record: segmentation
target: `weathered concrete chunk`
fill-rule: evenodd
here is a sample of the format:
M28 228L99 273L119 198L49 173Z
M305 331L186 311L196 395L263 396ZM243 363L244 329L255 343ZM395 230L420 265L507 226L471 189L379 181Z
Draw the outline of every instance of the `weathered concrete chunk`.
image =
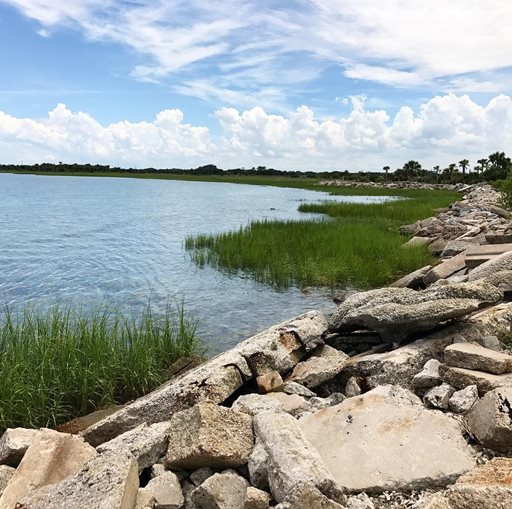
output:
M415 388L422 388L426 389L431 388L441 383L439 372L439 367L441 363L436 359L431 359L426 362L421 372L418 373L413 377L412 384Z
M228 472L214 474L192 492L192 500L199 509L240 509L244 507L248 482L243 478L235 473Z
M266 492L251 486L247 487L244 509L268 509L271 499L270 494Z
M448 496L451 509L509 509L512 505L512 459L508 458L494 458L489 462L466 474L459 478L454 486L449 489Z
M234 403L231 409L253 416L257 414L258 412L267 410L276 411L285 411L285 406L279 399L257 394L247 394L239 397Z
M486 447L499 451L506 451L512 448L512 387L503 387L486 393L482 399L473 405L466 417L466 425L469 432L478 439L479 442Z
M312 483L306 482L297 485L280 504L277 505L275 509L344 509L341 505L325 496Z
M8 428L1 437L0 442L0 464L8 465L13 467L17 467L21 461L26 451L39 432L40 431L35 429L15 428Z
M115 453L110 452L98 455L84 465L78 473L65 479L59 483L43 487L21 500L15 508L19 509L82 509L86 508L103 509L133 509L135 504L139 485L137 461L126 451Z
M425 285L429 285L440 279L444 279L461 270L465 268L466 264L465 259L465 250L457 255L435 266L427 273L423 279Z
M325 495L339 502L343 502L345 498L342 492L337 486L318 453L305 437L296 419L285 413L261 412L255 416L254 421L255 434L264 447L268 456L268 478L271 493L277 502L282 502L292 491L295 487L310 482Z
M494 351L472 343L461 343L450 345L445 349L444 356L445 363L450 366L458 367L486 372L499 375L512 372L512 356L504 353Z
M427 391L423 398L425 405L432 408L436 408L442 410L447 410L449 406L449 400L455 391L453 387L445 383L443 383L440 385L432 388Z
M283 380L279 372L275 371L269 371L267 374L261 375L256 378L256 382L258 387L258 391L260 394L264 394L281 389L284 384Z
M296 382L286 382L283 387L283 392L287 394L295 394L307 398L316 396L316 393Z
M8 484L13 476L15 472L15 468L7 465L0 465L0 498Z
M95 449L85 442L78 436L62 433L47 429L43 429L37 434L37 438L32 441L16 471L0 498L0 509L12 509L21 498L30 494L38 488L58 482L79 471L85 463L96 455Z
M497 256L512 250L512 244L491 244L489 245L474 245L468 248L466 252L466 266L470 269L474 268L484 263Z
M218 406L211 403L200 403L192 408L176 414L171 418L170 425L169 444L165 460L166 468L180 468L191 469L206 466L217 468L227 468L240 466L246 463L253 449L254 441L251 416L231 409Z
M339 405L310 414L300 419L299 423L306 437L318 451L338 484L351 492L380 492L388 490L406 490L445 486L476 465L471 449L463 439L461 426L452 418L439 412L425 409L418 398L408 390L398 386L383 386L357 397L348 399Z
M184 503L184 498L180 484L176 475L168 471L163 474L150 480L145 487L138 490L135 509L147 507L150 503L154 504L155 509L181 509Z
M432 266L428 265L410 273L404 276L396 281L389 286L393 287L406 288L416 289L423 285L423 278L428 272Z
M440 375L443 381L460 390L470 385L476 385L478 389L479 395L483 396L487 392L499 387L512 386L512 374L496 375L480 371L454 367L442 364L439 368Z
M469 280L471 281L487 277L497 272L508 270L512 270L512 251L509 251L493 258L477 267L470 272L469 276Z
M478 399L478 389L476 385L471 385L463 389L455 392L454 392L449 401L449 408L452 412L457 413L464 414L468 412Z
M138 463L140 471L155 464L165 453L167 449L168 437L170 429L170 421L166 421L149 426L143 424L132 430L123 434L112 440L98 446L97 452L117 451L121 449L125 449L131 453Z
M512 292L512 270L505 270L503 271L495 272L481 279L476 280L479 281L483 281L494 286L498 288L504 292Z
M334 377L342 370L346 363L347 355L336 350L337 356L316 357L316 356L311 357L306 361L298 363L290 376L287 380L289 382L296 382L301 384L308 388L313 388Z

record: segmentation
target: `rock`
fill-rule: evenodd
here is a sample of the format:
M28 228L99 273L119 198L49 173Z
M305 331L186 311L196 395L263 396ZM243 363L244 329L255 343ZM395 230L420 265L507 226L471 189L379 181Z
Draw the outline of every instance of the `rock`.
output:
M252 485L261 490L267 491L269 488L268 478L269 458L265 447L262 441L256 437L255 445L253 451L250 456L248 462L249 477Z
M476 280L479 281L483 281L494 286L498 288L504 292L512 292L512 270L504 270L502 271L496 272L481 279Z
M426 286L431 284L440 279L444 279L461 270L465 268L465 250L457 255L435 266L424 276L423 281Z
M232 349L219 355L175 380L170 381L151 393L139 399L86 429L82 436L95 447L145 422L149 425L155 423L169 420L173 414L189 408L202 401L209 401L217 404L223 402L238 390L250 377L262 375L274 369L282 374L289 372L306 353L322 343L322 336L328 325L322 313L312 311L291 320L275 326L242 342Z
M17 467L21 461L26 451L34 439L40 431L35 429L15 428L7 428L0 440L0 464L8 465L13 467Z
M326 496L340 502L344 502L345 498L342 492L337 486L318 453L306 439L296 419L285 413L261 412L254 417L254 428L256 436L261 442L268 456L268 478L271 493L277 502L282 502L292 491L296 487L309 482L318 489Z
M441 258L450 258L466 250L470 247L474 245L474 241L468 240L451 240L447 242L441 254Z
M454 283L443 280L436 283L426 290L422 291L420 296L423 300L425 298L438 300L443 299L473 299L477 300L482 304L495 304L502 300L503 296L503 292L493 285L485 281L471 281L458 283Z
M413 378L412 383L413 387L417 388L426 389L431 388L441 383L439 372L439 367L441 363L436 359L430 359L423 367L422 371L416 374Z
M152 466L150 470L150 477L151 479L163 474L167 471L162 463L157 463Z
M153 499L155 509L181 509L184 503L184 499L181 487L177 476L171 472L168 471L163 474L151 480L145 487L138 490L136 502L136 509L146 507Z
M473 385L477 386L479 395L481 396L490 391L499 387L512 386L512 375L508 374L504 375L495 375L480 371L466 369L453 367L442 364L439 368L440 375L443 381L451 385L459 390L463 389L468 386Z
M448 410L449 404L449 400L455 391L453 387L443 382L440 386L437 386L430 389L427 392L424 396L423 400L426 405L432 408L436 408L442 410Z
M185 502L183 508L184 509L198 509L198 508L192 499L192 494L195 490L196 488L197 487L185 481L182 484L182 491L184 496Z
M466 416L465 421L468 431L485 447L498 451L505 452L512 448L512 387L503 387L487 392L480 401L476 402Z
M240 509L244 507L247 487L247 482L239 475L230 472L228 473L217 473L210 477L192 492L192 500L199 509Z
M429 271L432 267L428 265L410 273L404 276L396 281L389 286L393 287L406 288L416 289L422 286L424 277Z
M14 474L16 469L13 467L6 465L0 465L0 498L4 491Z
M445 349L444 355L445 363L450 366L481 371L498 375L512 372L512 356L507 354L488 349L476 344L468 343L458 343L460 344L450 345Z
M171 425L169 421L165 421L148 426L143 424L121 435L116 438L97 447L97 452L117 451L123 448L130 452L137 461L139 466L139 472L146 468L155 464L165 453L167 449L168 437Z
M304 397L311 397L316 396L316 393L296 382L286 382L283 387L283 392L287 394L295 394Z
M312 483L306 482L297 485L285 499L274 508L277 509L344 509L341 505L330 499L320 492Z
M459 478L456 483L448 492L448 497L451 509L480 509L484 508L493 509L509 509L512 505L512 459L508 458L494 458L489 462L466 474Z
M417 237L413 237L401 246L404 247L413 247L424 246L428 245L431 241L431 240L433 240L428 237L421 237L415 236Z
M434 496L429 497L416 508L418 509L452 509L447 499L443 495L439 494L432 495Z
M349 497L346 505L346 509L376 509L372 501L368 495L364 493L359 494L354 496Z
M347 382L346 386L345 387L345 396L348 398L357 396L361 394L361 389L357 381L357 377L351 377Z
M454 392L449 401L448 406L451 411L455 413L463 414L467 413L478 399L478 389L476 385L471 385L461 390Z
M472 281L484 278L490 276L496 272L512 270L512 251L509 251L493 258L472 270L469 275L469 280Z
M291 375L286 381L296 382L301 384L308 388L313 388L334 377L342 370L346 363L347 355L336 350L336 356L315 357L311 357L307 360L296 365Z
M49 485L39 489L21 500L15 509L82 509L86 508L103 509L132 509L135 504L139 485L137 463L131 455L124 450L117 453L110 452L98 455L86 463L78 473L56 484Z
M244 509L268 509L271 499L270 494L266 492L250 486L247 488Z
M85 442L78 436L62 433L47 429L41 429L28 448L15 473L0 498L0 509L12 509L20 499L32 493L36 489L50 484L54 484L79 471L85 463L96 455L95 449Z
M476 465L471 449L463 439L461 426L452 418L439 412L425 409L418 398L408 390L398 386L382 386L360 396L348 399L339 405L307 415L298 421L306 438L316 448L337 483L351 492L382 492L388 490L409 490L445 486ZM364 443L364 455L360 452Z
M512 213L502 208L495 205L490 205L489 208L490 212L504 218L509 220L512 219Z
M177 413L171 418L168 450L165 459L165 464L168 469L177 468L192 469L207 466L215 468L228 468L244 465L248 460L253 448L254 438L252 428L252 419L249 415L209 403L200 403L190 409Z
M257 414L258 412L267 410L278 411L285 411L285 405L278 399L256 394L247 394L239 397L233 404L232 409L253 416Z
M279 372L275 371L271 371L267 373L256 378L256 382L258 387L258 391L260 394L264 394L281 389L284 384L283 380Z
M486 234L485 237L487 243L490 244L501 244L512 243L512 234L508 234L502 233L504 234Z
M193 485L197 486L201 485L204 481L216 473L212 468L208 467L201 467L193 472L190 476L190 480Z
M499 255L512 250L512 244L491 244L489 245L474 245L467 249L466 254L466 265L470 270L490 260Z
M437 238L428 244L428 248L429 252L434 253L432 254L438 255L442 253L445 248L447 242L441 238Z
M277 393L271 393L266 395L267 398L278 402L282 405L284 411L294 416L302 415L302 413L310 411L312 407L308 401L301 396L297 395L290 395L283 393L275 392Z

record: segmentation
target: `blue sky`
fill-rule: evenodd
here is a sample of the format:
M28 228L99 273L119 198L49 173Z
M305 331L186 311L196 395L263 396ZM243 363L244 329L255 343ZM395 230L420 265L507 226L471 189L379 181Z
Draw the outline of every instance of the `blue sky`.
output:
M0 162L78 161L117 164L125 166L188 167L213 162L223 167L265 165L285 169L373 169L388 164L395 168L411 157L426 165L447 164L465 157L475 160L497 149L512 152L512 31L512 4L507 0L442 0L326 0L268 1L143 0L125 1L111 0L0 0Z

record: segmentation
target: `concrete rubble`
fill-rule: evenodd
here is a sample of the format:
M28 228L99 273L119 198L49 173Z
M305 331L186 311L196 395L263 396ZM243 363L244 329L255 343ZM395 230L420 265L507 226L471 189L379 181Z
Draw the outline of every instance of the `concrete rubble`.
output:
M452 188L464 194L460 200L430 218L403 227L405 248L418 243L440 256L439 262L405 275L390 287L348 294L330 318L315 310L270 328L164 384L160 388L100 419L77 436L50 430L7 429L0 439L0 509L300 509L383 509L405 507L412 509L512 508L512 302L512 214L500 207L499 194L487 185L459 186Z

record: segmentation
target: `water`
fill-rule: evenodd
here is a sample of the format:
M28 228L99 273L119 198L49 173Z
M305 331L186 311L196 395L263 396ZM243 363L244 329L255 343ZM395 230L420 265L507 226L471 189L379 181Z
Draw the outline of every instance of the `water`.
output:
M103 303L124 307L137 308L151 301L156 310L163 311L168 300L184 302L186 313L199 319L199 332L213 351L219 351L260 330L311 309L332 310L333 305L328 292L316 291L305 294L295 287L279 292L242 276L225 274L210 267L198 268L184 249L184 239L190 234L222 232L245 225L252 219L293 219L309 217L296 211L300 202L333 199L325 194L306 190L260 186L216 183L93 177L62 177L0 174L0 306L30 303L42 307L58 303L88 308ZM380 197L336 197L337 201L381 201Z

